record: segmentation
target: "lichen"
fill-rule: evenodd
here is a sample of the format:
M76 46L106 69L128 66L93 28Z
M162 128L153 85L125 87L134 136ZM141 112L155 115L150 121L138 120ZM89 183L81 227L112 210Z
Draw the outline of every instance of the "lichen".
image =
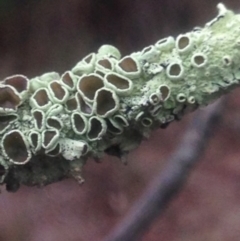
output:
M173 120L178 120L190 110L194 110L198 107L207 105L239 84L240 78L240 16L226 9L223 4L218 4L219 15L202 28L194 28L191 32L179 34L175 39L171 36L160 40L142 50L123 57L116 47L109 45L101 46L97 53L91 53L78 62L74 68L61 74L52 72L30 79L22 75L11 76L0 82L0 185L5 183L8 191L16 191L21 184L42 186L72 176L82 183L81 170L89 157L100 159L104 153L121 157L140 144L141 140L149 135L151 131L157 128L166 128Z

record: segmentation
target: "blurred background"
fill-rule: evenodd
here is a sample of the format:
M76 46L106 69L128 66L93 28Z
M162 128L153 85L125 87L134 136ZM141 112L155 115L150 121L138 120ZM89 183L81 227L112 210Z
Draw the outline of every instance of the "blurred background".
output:
M195 26L202 26L217 14L217 0L168 0L108 0L8 0L0 0L0 78L19 73L32 77L48 71L57 71L61 73L70 68L88 53L96 51L103 44L107 43L117 46L124 55L154 43L159 39L171 35L175 36L190 30ZM100 240L106 236L116 224L118 224L154 177L163 169L166 159L178 144L186 126L195 114L191 114L180 122L171 124L168 129L155 131L149 140L143 142L141 146L128 156L128 165L124 166L117 158L105 156L101 165L90 159L82 172L86 182L81 188L74 180L66 180L41 188L22 186L17 193L7 193L2 186L0 197L0 241L77 241ZM176 241L239 241L240 233L240 99L240 91L236 90L227 96L227 103L224 109L222 119L216 127L203 157L191 173L186 184L181 192L171 203L162 216L151 225L140 241L157 241L161 240ZM240 6L239 0L229 0L224 2L229 8L239 12Z

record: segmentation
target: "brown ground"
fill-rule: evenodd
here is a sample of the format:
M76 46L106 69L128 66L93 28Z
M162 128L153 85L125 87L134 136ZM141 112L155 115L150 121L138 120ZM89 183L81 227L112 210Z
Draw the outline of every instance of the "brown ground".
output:
M50 70L63 71L71 67L86 54L97 49L102 43L109 43L118 46L124 54L140 49L162 37L173 35L189 30L196 25L202 25L216 15L216 1L172 0L150 0L146 1L136 0L114 0L110 1L98 0L33 1L21 0L0 0L0 74L2 78L15 73L22 73L31 77ZM0 241L77 241L100 240L120 221L143 192L150 181L164 166L164 162L179 141L186 125L193 115L189 115L181 122L172 124L168 129L157 131L136 150L129 155L129 163L126 167L113 157L105 157L101 165L89 160L84 170L85 183L81 188L72 180L66 180L41 189L23 187L14 195L3 190L0 196ZM240 240L240 96L240 89L228 95L228 102L223 114L223 119L215 129L203 158L191 174L181 193L170 204L164 214L156 220L142 238L143 241L236 241ZM229 0L226 5L230 8L240 9L239 0Z

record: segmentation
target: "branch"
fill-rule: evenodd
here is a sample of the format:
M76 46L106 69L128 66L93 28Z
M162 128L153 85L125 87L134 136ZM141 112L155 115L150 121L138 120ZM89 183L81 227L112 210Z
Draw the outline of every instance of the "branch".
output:
M186 178L189 174L190 170L196 163L203 153L204 149L206 146L210 131L212 130L213 124L216 125L216 121L221 111L221 103L217 102L197 114L189 126L184 135L178 148L172 155L167 162L168 163L165 169L154 179L145 192L134 205L123 220L104 241L132 241L139 240L139 237L148 229L151 224L165 209L171 200L179 191L183 186Z
M208 23L202 28L196 27L189 33L181 34L175 39L171 36L141 50L122 58L118 48L108 45L101 46L97 53L91 53L76 64L71 71L60 74L53 72L29 79L22 75L11 76L0 82L0 184L6 184L7 191L16 191L21 184L30 186L34 185L43 186L72 176L81 183L81 169L89 157L99 159L106 153L122 158L131 150L140 144L141 140L157 128L164 128L174 120L178 120L187 113L196 109L200 106L205 106L239 85L240 77L240 16L226 9L223 4L218 4L219 13L217 17Z

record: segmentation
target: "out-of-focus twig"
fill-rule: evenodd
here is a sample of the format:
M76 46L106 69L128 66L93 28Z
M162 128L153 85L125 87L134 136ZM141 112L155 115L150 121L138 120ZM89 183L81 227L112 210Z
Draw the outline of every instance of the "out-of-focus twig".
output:
M206 146L210 131L220 115L222 107L222 102L218 101L203 110L199 111L187 129L183 137L179 146L171 156L167 162L166 168L155 178L141 198L136 203L123 220L104 241L133 241L138 240L143 232L147 230L156 217L164 210L171 200L179 191L183 186L185 180L194 164L198 161Z

